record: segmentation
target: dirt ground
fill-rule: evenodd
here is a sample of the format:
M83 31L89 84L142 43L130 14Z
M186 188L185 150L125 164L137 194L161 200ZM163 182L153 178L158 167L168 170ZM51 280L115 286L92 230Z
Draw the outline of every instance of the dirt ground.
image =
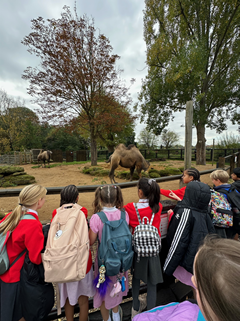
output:
M97 184L110 183L110 180L108 176L104 177L94 177L90 175L81 173L81 169L86 165L90 165L90 163L85 164L63 165L52 168L32 168L33 165L23 165L24 169L26 173L35 177L37 183L47 187L62 187L71 184L78 186L93 185ZM40 220L50 220L52 216L52 211L59 206L60 199L59 195L46 195L46 201L43 207L38 211ZM0 213L8 213L18 204L18 197L7 197L5 198L0 198ZM94 198L94 192L80 193L79 204L80 204L88 209L89 216L93 215L93 209L92 205ZM134 187L121 190L123 191L124 204L131 202L138 202L137 189ZM155 162L151 163L151 168L155 168L159 170L164 169L165 166L174 167L183 167L183 161L172 161L168 160L164 162ZM179 188L179 180L169 182L159 183L161 188L174 190ZM210 164L203 166L196 166L194 162L191 166L195 167L200 171L211 169L215 167ZM211 185L210 174L201 176L201 181ZM111 165L99 162L98 165L109 169ZM117 178L116 182L126 182L126 180ZM127 170L120 167L116 170ZM161 199L169 199L163 196L162 195ZM25 186L19 186L16 188L22 188Z

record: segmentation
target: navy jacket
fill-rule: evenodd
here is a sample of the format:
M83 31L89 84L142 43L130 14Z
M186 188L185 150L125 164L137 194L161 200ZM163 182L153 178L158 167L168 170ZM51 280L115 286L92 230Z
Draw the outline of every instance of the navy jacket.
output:
M167 237L167 243L170 248L164 265L164 272L168 275L172 275L175 270L179 265L185 268L189 272L193 274L193 264L195 256L201 243L207 234L211 233L215 233L215 230L208 212L208 207L211 196L210 187L206 184L197 181L193 182L190 182L187 186L183 200L177 203L168 228Z

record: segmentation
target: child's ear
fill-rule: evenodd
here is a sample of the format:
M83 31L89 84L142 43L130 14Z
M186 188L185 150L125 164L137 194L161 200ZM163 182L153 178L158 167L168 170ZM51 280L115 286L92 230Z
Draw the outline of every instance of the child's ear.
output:
M79 194L76 199L76 203L77 203L79 199Z

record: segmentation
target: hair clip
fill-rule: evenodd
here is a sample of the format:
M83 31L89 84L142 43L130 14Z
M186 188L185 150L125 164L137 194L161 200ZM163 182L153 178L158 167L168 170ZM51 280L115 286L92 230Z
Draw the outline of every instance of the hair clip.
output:
M118 188L114 185L111 186L114 187L115 189Z
M148 184L151 185L153 181L155 182L157 180L153 179L148 179Z
M21 203L18 204L21 206L23 206L23 204Z
M103 186L101 186L100 188L102 191L103 187Z

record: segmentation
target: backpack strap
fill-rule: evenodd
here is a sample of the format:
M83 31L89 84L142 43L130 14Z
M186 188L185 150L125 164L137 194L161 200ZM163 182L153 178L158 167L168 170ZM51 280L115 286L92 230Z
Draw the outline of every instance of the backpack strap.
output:
M9 270L22 256L23 255L27 252L27 248L25 248L15 259L9 267ZM36 219L33 215L29 214L25 214L20 220L25 219L36 220Z
M25 219L36 220L36 219L33 215L29 214L25 214L20 220Z
M125 209L121 209L121 219L126 220L126 218Z
M155 215L155 213L153 213L151 219L150 224L151 226L154 219Z
M27 248L25 248L17 257L12 263L9 267L9 270L22 256L23 255L27 252Z
M136 203L133 203L136 211L139 223L140 225L141 223L141 218L138 210L137 205Z
M97 214L101 220L104 225L108 220L107 216L106 215L103 211L99 212Z

